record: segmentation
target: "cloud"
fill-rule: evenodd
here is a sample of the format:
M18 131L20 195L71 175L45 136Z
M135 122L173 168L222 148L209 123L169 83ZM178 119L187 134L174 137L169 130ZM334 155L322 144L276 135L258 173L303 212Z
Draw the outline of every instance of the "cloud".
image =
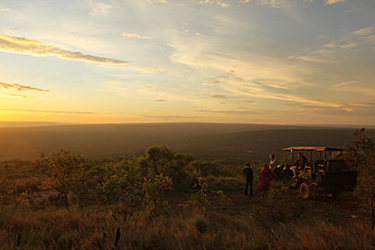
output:
M344 2L347 0L325 0L325 4L328 5L337 4L335 3Z
M89 0L89 4L90 4L92 9L90 14L93 16L107 16L109 12L112 8L113 7L109 4L105 3L101 1L91 0Z
M173 115L150 115L146 114L148 115L143 115L143 117L156 119L160 121L161 120L187 120L192 121L190 120L198 117L187 116Z
M143 72L149 73L150 72L163 72L167 71L163 68L136 68L138 71Z
M283 0L258 0L257 3L258 5L272 8L282 10L286 16L287 16L296 20L296 21L300 21L301 17L300 19L298 8L297 1Z
M334 87L341 87L351 85L358 83L358 81L348 81L344 82L341 82L334 85Z
M206 113L227 114L230 115L246 115L261 114L265 114L265 112L258 110L215 110L199 109L201 110L197 110L197 112Z
M18 112L22 112L39 113L50 113L67 114L78 114L89 115L93 114L92 112L88 112L72 111L68 111L50 110L37 110L19 109L0 109L1 111Z
M229 4L224 2L225 1L219 0L200 0L199 3L200 4L210 5L215 4L220 7L223 8L228 8L229 6Z
M244 102L250 104L257 104L257 102L250 100L241 100Z
M49 90L42 89L29 86L19 84L15 83L16 84L11 84L0 82L0 87L4 88L5 89L19 91L30 91L45 92L49 92Z
M290 60L287 61L264 55L252 53L246 54L233 52L229 55L224 52L203 44L202 48L190 47L179 44L174 47L176 52L172 55L171 59L178 63L189 66L192 69L202 73L220 76L215 78L207 78L204 82L205 86L210 87L225 93L229 96L243 99L250 98L262 99L280 101L290 101L320 106L341 107L342 105L336 102L313 99L304 93L297 90L306 85L303 77L309 74L304 65L296 64Z
M168 3L168 1L166 0L147 0L148 3Z
M221 95L215 94L217 95L211 95L210 98L221 99L225 99L228 97L225 95Z
M153 100L153 102L168 102L166 100L162 99L155 99L157 100Z
M128 64L128 62L126 61L119 60L102 57L92 56L93 55L82 54L81 52L65 50L51 45L46 44L42 42L25 38L19 37L15 37L8 35L0 34L0 51L24 54L36 56L56 56L59 58L69 60L84 61L93 63L116 64Z
M321 0L325 2L325 5L331 5L342 2L344 2L347 0ZM310 2L314 2L314 0L304 0ZM278 0L274 0L272 1L276 1Z
M372 54L375 43L375 28L371 26L356 30L345 35L340 38L325 44L323 47L304 55L296 56L290 56L289 59L295 59L295 60L313 63L325 64L340 63L344 61L343 58L346 54L354 52L363 51L367 50L369 53L367 54Z
M9 98L20 98L31 99L35 97L24 96L26 95L11 94L0 94L0 96L6 97Z
M375 107L375 102L360 103L356 103L355 102L347 104L352 107Z
M154 89L154 87L145 85L143 86L142 87L142 88L149 89Z
M147 40L151 39L155 39L154 38L153 36L142 36L138 34L134 33L121 33L121 36L128 37L128 38L143 39Z
M364 28L354 31L352 34L356 35L365 36L372 35L370 34L374 33L374 27L370 27L372 26Z
M10 9L5 7L0 7L0 12L9 12Z
M286 5L285 4L286 2L282 0L258 0L258 4L260 5L267 6L271 7L271 8L284 9Z

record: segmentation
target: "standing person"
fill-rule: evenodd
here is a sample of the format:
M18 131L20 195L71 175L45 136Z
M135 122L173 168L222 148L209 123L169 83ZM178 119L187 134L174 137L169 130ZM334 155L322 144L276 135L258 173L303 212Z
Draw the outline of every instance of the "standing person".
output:
M243 170L243 175L245 176L246 180L245 195L249 194L248 193L248 188L250 185L250 196L253 196L253 171L251 167L250 163L246 163Z
M292 168L294 176L294 178L298 178L298 173L299 171L303 171L305 166L307 162L307 160L305 156L301 153L299 151L298 156L298 160L293 164L293 168Z
M273 171L275 171L277 167L277 159L276 161L275 156L274 154L270 154L270 161L269 166L270 164L270 169Z
M256 192L256 194L267 191L269 189L270 183L274 177L274 172L269 168L269 164L265 163L264 162L263 167L261 170L259 181L257 185Z

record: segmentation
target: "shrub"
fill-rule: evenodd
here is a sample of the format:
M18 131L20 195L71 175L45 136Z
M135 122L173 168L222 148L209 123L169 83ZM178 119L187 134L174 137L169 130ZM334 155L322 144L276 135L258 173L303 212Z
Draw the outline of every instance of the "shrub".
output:
M141 185L140 181L142 180L137 168L135 167L136 165L131 162L125 161L121 161L113 163L105 163L100 166L96 168L96 172L101 172L100 176L102 180L98 183L96 187L99 192L104 196L106 200L109 205L113 204L117 202L124 202L126 205L131 206L138 201L138 197L141 191Z
M144 198L143 202L146 207L146 212L149 214L155 214L159 212L163 211L164 208L168 206L168 202L166 199L166 192L172 189L173 182L170 177L160 174L151 179L145 178L143 183L142 188L144 192Z
M153 146L146 150L145 155L139 158L137 162L136 162L139 167L140 172L143 177L152 178L158 175L168 176L172 179L175 186L180 186L185 183L188 176L186 169L189 164L193 159L191 156L178 154L173 151L165 145L159 146Z
M69 208L69 204L68 197L69 192L75 188L77 184L81 181L83 172L83 167L82 165L85 161L84 157L80 155L76 155L69 151L61 149L58 153L53 152L51 156L44 156L44 159L47 165L47 167L44 173L45 175L45 179L40 187L45 190L51 189L58 191L60 196L64 202L67 209Z
M242 166L237 166L227 165L223 164L218 161L204 161L196 160L191 163L191 165L193 169L200 172L202 176L213 176L217 177L221 176L230 177L237 177L242 175Z
M356 130L354 140L352 145L346 145L346 152L347 152L344 156L350 167L358 171L358 180L357 184L356 191L359 195L369 206L371 213L371 227L373 231L375 227L375 145L370 135L365 133L365 129Z
M242 191L244 187L244 180L243 178L235 177L219 177L209 176L204 178L208 185L208 189L211 191L221 191L219 190L226 191Z
M202 179L204 178L199 177L198 179L198 183L194 184L194 188L198 188L198 191L190 195L190 196L187 202L185 202L185 207L189 209L193 208L198 210L204 213L205 214L210 203L208 199L207 198L207 190L208 184Z
M273 180L270 185L267 195L267 201L270 206L270 209L268 215L270 220L278 221L282 221L291 218L297 218L301 216L304 210L304 204L300 202L298 190L290 188L292 180L288 181L277 180Z
M232 202L232 200L226 196L222 190L218 190L220 191L216 191L215 197L217 201L218 199L219 204L222 206L230 205Z

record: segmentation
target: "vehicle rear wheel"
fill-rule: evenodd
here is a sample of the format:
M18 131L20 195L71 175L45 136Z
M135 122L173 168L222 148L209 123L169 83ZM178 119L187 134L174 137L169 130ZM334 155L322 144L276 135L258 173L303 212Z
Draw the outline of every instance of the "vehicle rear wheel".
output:
M308 199L310 197L311 193L311 191L310 186L306 183L302 183L300 186L300 192L303 199Z

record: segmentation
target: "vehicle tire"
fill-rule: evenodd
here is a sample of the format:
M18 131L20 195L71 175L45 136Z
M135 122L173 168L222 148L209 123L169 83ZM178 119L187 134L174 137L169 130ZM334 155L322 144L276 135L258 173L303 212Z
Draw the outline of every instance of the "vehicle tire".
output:
M307 183L303 182L305 183L301 183L300 188L300 192L303 199L309 199L310 195L311 195L311 191L310 187Z

